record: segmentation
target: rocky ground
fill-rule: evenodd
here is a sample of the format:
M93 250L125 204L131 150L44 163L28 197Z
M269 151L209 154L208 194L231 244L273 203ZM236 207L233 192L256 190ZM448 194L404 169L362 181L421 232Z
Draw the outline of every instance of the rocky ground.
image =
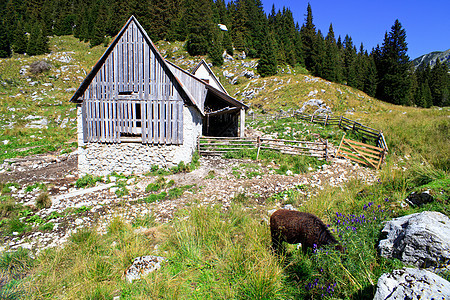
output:
M170 221L176 211L192 203L203 205L221 204L225 210L232 202L241 199L249 199L253 209L269 210L283 205L283 198L289 190L295 190L305 202L320 189L327 185L339 185L353 178L370 183L377 179L376 171L353 164L346 160L333 158L329 164L324 163L320 169L306 174L290 174L282 175L276 174L277 165L266 165L248 160L225 159L218 157L200 157L200 167L190 173L182 173L166 176L166 182L173 180L175 188L189 186L179 198L148 203L142 200L151 194L145 190L148 184L157 180L158 176L147 176L141 175L125 178L109 177L110 183L103 183L91 188L78 189L74 186L76 181L77 153L58 155L43 155L26 158L7 160L0 168L0 182L16 182L21 186L17 189L12 186L12 196L20 203L29 209L36 216L53 223L53 230L39 230L39 224L35 224L32 229L20 234L14 231L13 235L0 237L1 244L0 251L21 247L39 251L44 248L58 246L65 242L72 233L80 228L96 226L100 232L104 232L111 219L119 217L129 222L150 218L156 224ZM39 210L35 209L35 200L42 191L37 187L30 191L29 185L40 182L45 184L52 203L51 207ZM122 197L116 196L117 183L123 179L129 194ZM271 197L276 201L267 201Z

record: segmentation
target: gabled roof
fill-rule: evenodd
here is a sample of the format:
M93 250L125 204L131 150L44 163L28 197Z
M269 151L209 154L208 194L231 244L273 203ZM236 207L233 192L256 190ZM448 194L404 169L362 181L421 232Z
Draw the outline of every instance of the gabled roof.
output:
M218 97L234 106L241 108L248 109L249 107L243 103L235 99L229 95L217 89L194 75L185 70L180 67L169 61L165 61L171 66L179 70L189 76L200 82L204 85L206 89Z
M146 32L134 16L131 16L125 25L124 25L115 38L94 66L90 72L83 81L80 86L74 94L70 100L70 102L80 103L81 101L79 99L84 93L89 86L96 75L101 68L104 64L118 42L123 35L129 27L131 23L134 23L141 32L145 40L149 45L152 49L157 57L167 75L172 79L174 83L178 84L180 88L179 91L184 99L192 104L204 115L203 111L196 102L191 95L177 77L172 73L171 69L167 66L167 62L160 53L149 37Z
M194 68L191 73L195 75L196 72L203 66L209 74L210 76L220 88L221 91L227 94L229 94L228 93L222 85L218 79L212 71L204 59L202 59Z

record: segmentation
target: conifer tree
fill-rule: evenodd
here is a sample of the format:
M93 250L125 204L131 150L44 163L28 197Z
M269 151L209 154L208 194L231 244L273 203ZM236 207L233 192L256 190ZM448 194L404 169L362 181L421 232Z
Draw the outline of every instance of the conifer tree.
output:
M341 75L339 53L338 47L337 47L333 28L332 24L330 24L328 33L325 39L325 52L324 67L323 78L335 82L340 82L342 76Z
M206 55L210 46L210 42L213 38L212 32L215 25L212 20L212 1L208 0L187 0L187 8L185 16L188 28L188 34L186 44L186 49L190 55Z
M10 42L8 37L6 28L5 23L0 18L0 58L5 58L10 56L11 54L11 49Z
M25 33L25 31L22 25L22 21L18 21L16 29L14 33L14 36L13 43L12 47L15 53L23 54L26 52L27 48L28 39Z
M228 31L225 32L223 32L223 46L227 53L228 54L232 56L233 56L233 51L234 53L233 46L230 35Z
M377 85L377 72L375 63L374 59L372 55L370 55L366 57L366 72L364 78L364 84L363 91L370 96L375 97Z
M274 52L274 38L271 34L267 34L265 41L264 39L263 50L261 54L261 57L258 62L257 70L259 74L263 77L270 76L277 74L277 63L276 58Z
M321 77L325 77L326 52L325 45L325 41L323 36L320 30L319 29L314 40L313 49L313 64L312 71L315 76Z
M223 65L223 55L222 57L223 51L223 45L222 43L223 39L223 35L221 31L216 27L213 32L214 36L214 38L212 42L211 43L208 53L211 59L214 66L219 66Z
M450 90L448 68L446 64L442 64L438 58L436 62L430 73L430 87L433 103L433 105L438 106L447 106L450 104L449 100L449 94Z
M345 80L349 86L356 87L357 83L356 64L356 50L353 44L352 38L350 36L346 35L344 39L343 47L343 54L344 72L344 76Z
M420 83L415 96L415 104L420 107L429 108L433 104L431 91L429 85L428 80L425 80L425 82Z
M27 54L31 56L44 54L45 53L49 52L48 45L48 40L47 36L44 35L43 31L43 26L37 21L36 20L33 24L27 46Z
M411 104L410 93L411 84L410 71L411 64L407 52L406 33L398 19L396 20L389 33L385 33L385 37L381 51L381 55L377 67L379 79L380 79L377 90L377 97L382 100L396 104L405 105Z
M305 66L308 70L312 70L314 67L314 44L316 37L316 29L313 23L313 19L311 6L308 2L306 19L306 23L302 25L301 30L302 52L304 60Z

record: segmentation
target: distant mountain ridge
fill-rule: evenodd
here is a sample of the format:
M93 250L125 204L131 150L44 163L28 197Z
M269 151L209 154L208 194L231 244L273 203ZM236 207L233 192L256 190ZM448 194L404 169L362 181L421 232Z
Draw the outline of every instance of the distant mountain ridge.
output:
M426 54L419 57L413 60L414 67L415 69L420 66L430 64L431 67L433 67L438 59L443 63L445 62L450 68L450 49L449 49L445 51L437 51Z

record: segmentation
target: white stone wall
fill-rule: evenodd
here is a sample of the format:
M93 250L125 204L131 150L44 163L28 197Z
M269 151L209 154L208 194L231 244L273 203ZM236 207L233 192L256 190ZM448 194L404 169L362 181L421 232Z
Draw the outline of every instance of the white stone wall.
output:
M80 107L78 110L78 141L79 145L78 168L79 174L107 175L113 172L128 174L135 173L135 174L148 172L154 164L163 167L170 167L175 166L182 161L186 163L190 162L197 145L197 138L202 132L202 117L196 108L189 106L184 106L183 111L183 145L144 145L140 143L126 143L114 144L92 143L83 143L81 112Z

